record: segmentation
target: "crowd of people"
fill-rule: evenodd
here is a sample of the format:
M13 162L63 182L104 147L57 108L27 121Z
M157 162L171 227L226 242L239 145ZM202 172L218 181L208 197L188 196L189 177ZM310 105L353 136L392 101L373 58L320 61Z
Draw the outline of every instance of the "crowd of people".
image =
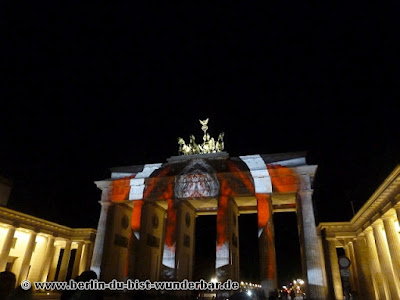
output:
M25 290L21 288L21 286L16 287L16 278L15 274L9 271L2 271L4 272L0 272L0 299L9 300L30 300L33 298L31 289Z
M16 278L15 274L9 271L0 272L0 300L33 300L33 295L32 288L26 290L19 286L16 287ZM60 300L103 300L103 295L101 291L91 290L66 290L61 293ZM89 270L83 272L73 280L77 282L86 282L97 279L97 274L93 271Z
M271 291L268 297L268 300L294 300L296 297L296 293L294 289L293 288L289 290L279 290ZM304 293L302 296L304 300Z

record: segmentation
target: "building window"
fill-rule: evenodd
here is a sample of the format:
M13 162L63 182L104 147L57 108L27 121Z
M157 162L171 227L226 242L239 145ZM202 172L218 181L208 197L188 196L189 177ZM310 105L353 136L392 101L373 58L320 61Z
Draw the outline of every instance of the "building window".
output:
M129 220L127 216L125 215L124 215L121 220L121 226L123 229L127 229L129 225Z
M5 271L7 271L11 272L14 264L14 261L10 262L7 262L6 266Z
M187 212L185 216L185 219L186 227L189 228L191 224L191 218L189 213Z
M189 236L185 234L184 236L184 240L183 243L185 247L190 248L190 244L191 240Z
M14 249L16 245L17 241L17 238L13 238L11 246L11 249Z
M153 215L152 220L152 224L154 229L157 229L159 224L159 220L157 216L158 215Z
M128 246L128 239L125 237L121 235L117 234L115 234L114 239L114 244L118 246L127 248Z
M148 233L147 235L147 239L146 244L151 247L156 247L156 248L160 246L160 240L159 238L152 235Z
M238 245L238 240L235 234L233 232L232 235L232 241L233 247L234 245L237 249Z

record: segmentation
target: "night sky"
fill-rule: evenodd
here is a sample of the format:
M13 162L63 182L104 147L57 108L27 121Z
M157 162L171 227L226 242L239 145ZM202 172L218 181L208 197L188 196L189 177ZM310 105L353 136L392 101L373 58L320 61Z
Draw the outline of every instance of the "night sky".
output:
M317 221L346 221L352 217L351 200L357 211L399 162L400 152L399 107L399 45L398 41L400 5L396 2L334 1L327 3L288 1L232 4L218 1L210 3L173 4L145 2L126 3L98 2L92 4L46 1L25 4L0 2L1 62L0 97L0 175L13 180L13 188L9 203L10 208L73 227L96 227L99 213L100 192L92 182L110 177L109 167L161 162L178 153L177 136L187 139L192 132L200 142L203 135L198 120L209 117L209 133L216 138L221 131L225 131L225 149L231 156L301 151L307 151L307 162L319 166L315 182L314 198ZM299 263L292 254L298 250L292 217L275 216L280 225L278 264L280 277L297 272ZM245 276L252 277L249 266Z

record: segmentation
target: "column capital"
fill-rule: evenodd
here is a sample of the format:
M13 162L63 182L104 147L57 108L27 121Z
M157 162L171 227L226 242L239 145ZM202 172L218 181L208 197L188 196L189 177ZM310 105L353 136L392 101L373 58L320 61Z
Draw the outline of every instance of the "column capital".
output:
M358 240L360 238L365 238L365 233L363 232L361 232L354 238Z
M112 205L113 203L110 201L99 201L100 205L106 207L108 207Z
M393 205L393 208L396 209L400 209L400 202L396 203L398 204Z
M397 218L396 217L395 213L391 213L393 214L387 214L382 216L381 219L384 221L393 221Z
M354 238L345 238L343 239L344 243L345 246L349 244L350 243L352 243Z
M304 196L307 195L312 196L313 192L313 190L300 190L297 192L300 196Z
M18 228L20 224L16 222L11 223L13 224L8 224L7 229L12 229L10 228L17 229Z
M378 219L373 223L371 224L372 228L381 228L383 227L383 223L382 219Z
M364 231L366 233L373 233L373 229L371 224L369 227L368 225L367 229L366 227Z

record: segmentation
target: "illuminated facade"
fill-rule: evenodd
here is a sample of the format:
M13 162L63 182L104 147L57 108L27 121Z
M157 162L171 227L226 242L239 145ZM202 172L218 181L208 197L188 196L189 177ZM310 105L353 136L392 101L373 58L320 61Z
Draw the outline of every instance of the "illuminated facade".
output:
M303 267L308 289L309 299L326 299L326 278L321 241L317 235L312 202L312 182L317 166L306 164L304 153L289 153L266 155L251 155L231 157L225 152L173 156L163 163L118 167L111 170L111 178L95 182L102 191L100 204L102 205L91 267L103 280L134 278L155 280L179 280L192 278L194 253L195 218L204 215L217 215L216 253L215 272L219 281L230 279L239 281L239 249L238 218L239 214L258 214L258 228L261 284L266 293L276 287L277 276L274 239L273 213L293 211L297 213Z
M26 279L32 282L37 281L62 281L70 278L74 278L83 271L89 269L92 256L96 230L92 229L75 229L64 226L9 209L4 207L0 207L0 272L7 270L13 272L16 276L18 283Z
M348 222L330 222L320 223L318 227L319 234L323 240L323 246L327 268L330 299L342 299L346 288L352 291L356 291L360 298L369 300L390 299L400 299L400 230L399 226L400 214L400 166L397 166L352 219ZM346 256L351 262L349 269L345 273L339 268L337 248L343 248Z

